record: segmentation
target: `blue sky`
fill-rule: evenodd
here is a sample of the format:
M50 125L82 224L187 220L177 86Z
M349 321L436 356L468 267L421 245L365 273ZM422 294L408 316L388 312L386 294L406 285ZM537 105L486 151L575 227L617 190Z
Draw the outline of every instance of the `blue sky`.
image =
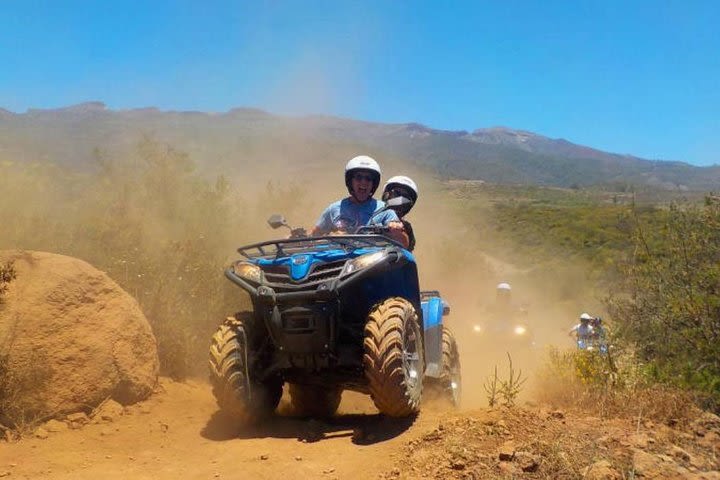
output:
M438 129L465 130L501 125L531 131L614 152L635 154L646 158L680 160L699 165L720 163L720 1L471 1L465 2L343 1L119 1L2 0L0 11L0 107L23 113L28 107L51 108L97 99L114 108L157 107L170 110L224 111L237 106L251 106L286 114L322 113L383 122L419 122Z

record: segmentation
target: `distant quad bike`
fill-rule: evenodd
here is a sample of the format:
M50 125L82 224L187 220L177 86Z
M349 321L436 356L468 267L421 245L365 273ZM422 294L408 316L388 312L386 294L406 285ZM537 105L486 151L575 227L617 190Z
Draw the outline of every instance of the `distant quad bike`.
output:
M412 254L384 235L387 231L383 226L360 227L354 234L307 237L303 229L291 229L290 238L253 244L237 249L244 257L226 270L226 277L249 293L254 309L226 319L213 336L210 347L210 378L214 395L222 412L241 422L261 419L275 411L281 397L283 384L287 381L294 410L306 416L331 416L337 409L344 389L370 394L380 413L393 417L406 417L419 411L424 383L455 405L459 405L461 389L460 361L455 338L441 320L450 310L437 291L419 292L416 262ZM289 227L281 215L273 215L268 222L274 228ZM409 200L395 197L385 208L393 208Z

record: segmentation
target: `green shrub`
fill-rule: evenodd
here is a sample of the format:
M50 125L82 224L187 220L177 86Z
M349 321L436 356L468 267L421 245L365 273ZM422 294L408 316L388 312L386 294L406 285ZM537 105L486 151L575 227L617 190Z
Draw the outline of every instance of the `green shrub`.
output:
M704 393L714 405L720 404L720 204L709 200L704 206L690 205L674 205L667 211L661 228L651 228L638 221L633 232L634 249L622 266L622 281L608 300L608 307L617 325L619 339L632 347L639 360L646 365L647 374L657 381Z

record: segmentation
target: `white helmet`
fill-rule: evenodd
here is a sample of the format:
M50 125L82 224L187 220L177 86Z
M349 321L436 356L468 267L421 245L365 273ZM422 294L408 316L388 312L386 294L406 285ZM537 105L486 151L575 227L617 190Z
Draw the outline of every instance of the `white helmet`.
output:
M385 184L384 187L384 192L386 192L395 185L403 186L410 190L411 200L415 204L419 195L418 188L416 184L411 178L406 176L399 175L391 177Z
M373 187L370 194L373 195L379 185L381 177L381 170L379 164L371 157L365 155L361 155L352 158L346 165L345 170L345 183L351 195L352 195L351 179L355 170L366 170L371 172L373 177Z
M498 290L503 290L510 291L511 289L511 287L509 283L508 283L502 282L504 283L499 283L496 288Z
M582 313L580 316L580 320L592 320L593 318L592 316L587 313Z

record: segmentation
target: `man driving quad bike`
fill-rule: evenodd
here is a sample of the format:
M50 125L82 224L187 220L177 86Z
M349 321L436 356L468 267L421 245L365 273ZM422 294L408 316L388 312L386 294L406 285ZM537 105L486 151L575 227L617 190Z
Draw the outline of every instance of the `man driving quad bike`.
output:
M273 215L268 222L272 228L286 227L292 231L290 237L260 242L237 248L242 257L225 270L226 277L249 295L249 309L226 318L212 337L209 351L210 383L221 412L232 421L246 422L262 420L274 411L286 384L294 411L302 415L332 416L338 408L342 392L348 390L369 394L379 412L392 417L405 417L418 413L424 385L437 392L456 407L460 401L461 377L458 347L444 320L451 310L438 291L420 291L416 258L406 248L408 240L393 209L409 205L412 200L406 197L391 198L387 204L371 199L380 181L380 168L372 158L362 156L353 158L346 166L345 179L351 197L331 204L322 214L309 237L302 228L292 229L281 215Z
M381 171L377 162L369 156L362 155L352 158L345 166L345 184L348 189L350 196L329 205L323 212L311 232L311 236L319 236L334 232L354 233L358 228L367 226L371 223L388 227L388 236L407 248L409 243L408 238L395 211L389 209L381 212L377 212L385 207L385 202L372 198L381 181Z

